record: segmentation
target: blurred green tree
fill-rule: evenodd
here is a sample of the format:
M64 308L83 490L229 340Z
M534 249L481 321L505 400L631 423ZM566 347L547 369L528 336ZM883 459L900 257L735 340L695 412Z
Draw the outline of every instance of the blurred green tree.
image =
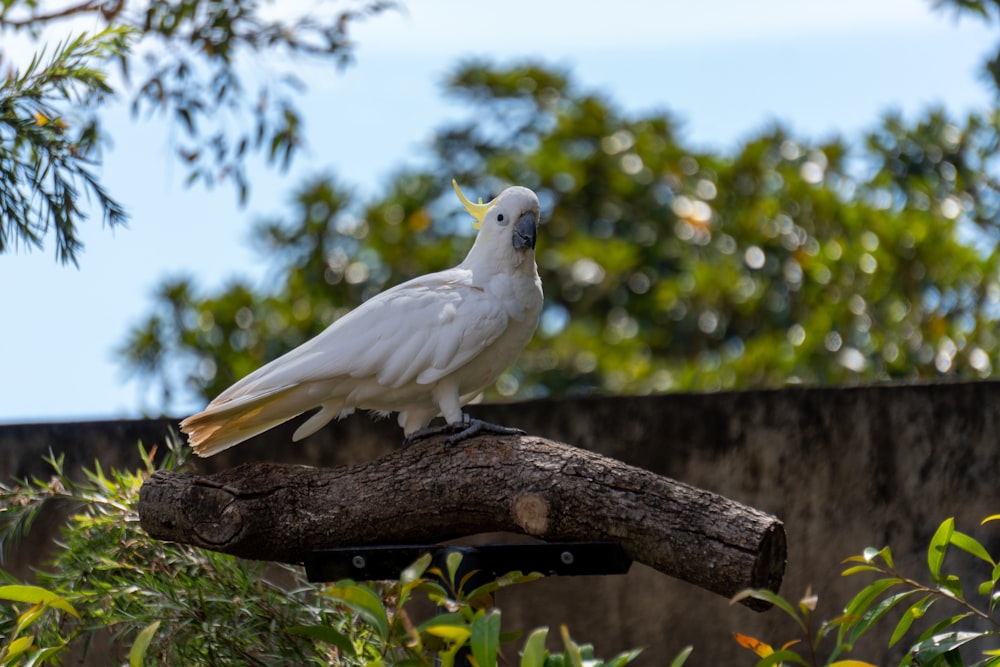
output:
M841 139L815 143L793 137L778 125L752 138L730 155L699 151L685 144L668 113L627 115L604 96L583 90L564 72L534 62L504 68L472 61L455 68L446 89L469 107L468 117L437 130L428 169L400 172L377 199L362 203L332 177L320 177L299 189L287 218L258 223L253 236L271 270L273 288L260 290L244 283L206 294L188 277L163 285L149 316L135 327L122 348L128 366L156 380L169 398L182 389L209 398L252 369L312 336L358 302L399 281L458 262L471 243L471 227L447 186L452 176L484 200L511 182L537 190L544 210L538 255L547 300L539 331L516 367L498 379L495 395L533 396L579 392L640 393L686 389L703 390L943 376L989 376L997 366L1000 299L996 254L998 189L993 162L999 136L996 110L955 120L938 108L911 123L889 114L853 150Z
M127 215L91 171L107 138L98 111L105 102L125 96L134 114L162 114L182 129L174 147L192 183L233 182L243 204L249 189L244 162L250 153L261 152L270 163L285 168L303 142L301 116L293 99L303 84L288 71L254 81L238 71L247 54L274 53L331 60L342 65L350 59L349 27L356 21L392 6L392 0L366 0L347 10L270 11L257 0L74 0L56 7L36 0L4 0L0 5L0 38L22 32L40 47L36 57L21 71L5 59L0 45L0 61L9 71L0 81L0 254L22 246L40 247L49 233L54 234L58 261L76 263L82 246L76 226L87 217L86 197L92 197L106 225L123 225ZM92 35L75 31L69 21L82 17L93 19L105 28ZM48 54L44 45L55 34L73 34Z

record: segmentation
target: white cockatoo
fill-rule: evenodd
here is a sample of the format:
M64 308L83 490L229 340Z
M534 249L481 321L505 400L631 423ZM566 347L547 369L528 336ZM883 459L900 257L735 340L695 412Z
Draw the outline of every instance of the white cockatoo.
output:
M478 234L466 258L457 267L409 280L375 296L334 322L319 335L248 375L223 392L202 411L180 422L196 455L210 456L315 408L320 409L293 432L295 442L313 434L335 418L346 416L358 408L384 413L399 412L398 421L408 439L446 430L453 442L485 430L506 433L519 431L467 418L461 408L491 384L513 363L534 333L542 310L543 295L534 255L540 202L534 192L524 187L510 187L489 203L470 203L453 180L453 187L469 213L477 219ZM439 413L447 424L441 429L426 428Z

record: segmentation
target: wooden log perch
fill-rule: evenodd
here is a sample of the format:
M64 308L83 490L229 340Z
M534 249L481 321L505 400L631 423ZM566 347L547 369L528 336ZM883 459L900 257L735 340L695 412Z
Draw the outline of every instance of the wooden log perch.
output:
M141 488L139 512L142 527L154 538L180 542L253 559L301 563L304 553L325 548L437 542L484 532L516 532L549 541L616 541L633 560L727 597L747 587L778 589L784 572L786 545L782 523L773 516L716 495L594 453L534 436L483 436L450 446L437 439L420 442L368 463L334 469L272 464L247 464L210 476L164 472L153 474Z

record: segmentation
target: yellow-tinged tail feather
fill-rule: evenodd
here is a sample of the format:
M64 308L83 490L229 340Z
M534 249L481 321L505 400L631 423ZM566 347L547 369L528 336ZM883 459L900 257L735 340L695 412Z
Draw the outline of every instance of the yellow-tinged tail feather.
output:
M305 394L300 386L288 386L256 396L234 399L216 405L211 403L204 411L184 419L180 425L181 431L189 435L189 444L198 456L207 457L218 453L295 417L315 406Z

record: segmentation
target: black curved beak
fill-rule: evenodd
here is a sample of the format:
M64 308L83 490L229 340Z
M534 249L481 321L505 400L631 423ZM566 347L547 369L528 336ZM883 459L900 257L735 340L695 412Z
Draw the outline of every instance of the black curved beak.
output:
M537 217L535 211L530 211L522 214L514 225L512 241L514 248L519 250L534 249L536 242L536 229Z

